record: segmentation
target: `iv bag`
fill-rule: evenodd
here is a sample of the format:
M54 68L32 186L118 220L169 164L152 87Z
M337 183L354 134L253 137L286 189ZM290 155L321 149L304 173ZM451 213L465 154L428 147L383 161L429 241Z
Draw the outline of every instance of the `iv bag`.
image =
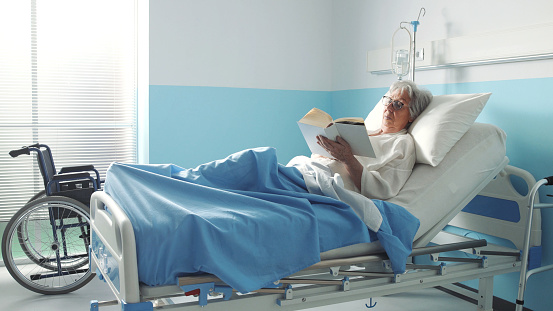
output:
M400 49L395 52L394 57L394 61L392 62L393 66L393 72L397 75L400 80L402 76L408 75L409 71L409 51L404 49Z

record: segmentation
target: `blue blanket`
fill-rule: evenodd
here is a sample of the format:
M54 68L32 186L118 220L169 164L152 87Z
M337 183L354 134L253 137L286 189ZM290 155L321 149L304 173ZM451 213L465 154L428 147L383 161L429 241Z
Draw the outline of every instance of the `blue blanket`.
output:
M320 252L354 244L379 240L387 252L396 271L403 272L406 258L411 251L412 240L419 225L418 220L401 207L381 201L375 202L385 219L378 233L371 232L348 205L337 200L308 192L300 172L295 167L285 167L277 162L275 149L270 148L257 148L236 153L224 159L208 163L193 169L186 169L173 165L132 165L113 163L108 170L104 189L121 207L129 217L135 231L139 277L140 281L151 286L175 284L177 277L198 273L211 273L242 293L269 286L276 280L288 276L320 261Z

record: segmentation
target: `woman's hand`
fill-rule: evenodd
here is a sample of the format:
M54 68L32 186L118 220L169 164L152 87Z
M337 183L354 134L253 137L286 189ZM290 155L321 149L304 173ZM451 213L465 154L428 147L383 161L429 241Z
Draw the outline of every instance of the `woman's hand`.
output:
M322 147L335 159L340 162L346 163L354 158L350 145L345 140L338 136L336 141L331 140L326 137L319 135L317 138L317 143Z
M338 136L336 141L332 141L326 137L318 135L317 138L317 143L322 147L334 158L339 162L343 163L351 178L357 188L361 191L361 182L363 171L363 167L361 164L353 154L350 146L345 140Z

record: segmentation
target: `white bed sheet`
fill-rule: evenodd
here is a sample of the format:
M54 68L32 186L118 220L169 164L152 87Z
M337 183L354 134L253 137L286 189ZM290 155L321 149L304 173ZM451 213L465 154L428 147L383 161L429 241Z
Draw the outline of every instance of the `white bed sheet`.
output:
M464 136L459 140L439 165L435 167L425 164L416 164L411 176L398 195L388 201L404 207L421 221L421 225L415 237L414 247L425 246L432 237L460 211L464 205L459 205L475 195L475 188L493 177L499 166L505 163L506 145L506 136L504 132L494 125L479 123L474 123ZM379 242L352 245L321 253L321 259L324 260L365 255L383 252Z

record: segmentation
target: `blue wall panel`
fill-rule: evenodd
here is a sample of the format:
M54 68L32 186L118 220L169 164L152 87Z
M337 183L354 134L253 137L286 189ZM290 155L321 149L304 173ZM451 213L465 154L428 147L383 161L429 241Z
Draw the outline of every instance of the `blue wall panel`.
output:
M549 98L548 91L553 85L553 78L543 78L539 79L532 79L480 82L438 85L427 86L435 94L445 94L491 92L493 93L476 122L496 124L507 133L507 155L510 160L510 164L528 171L537 179L547 176L553 175L553 137L550 124L553 118L553 104ZM550 200L542 192L540 198L545 201Z
M372 89L363 89L339 91L332 92L332 111L335 118L342 117L356 117L354 116L366 117L374 107L380 100L383 95L388 91L388 88L374 88Z
M280 163L285 163L298 154L308 154L308 149L295 122L314 106L327 111L330 107L330 92L276 90L210 87L164 86L150 85L150 163L172 163L186 167L194 167L202 163L222 158L232 153L248 148L267 146L276 147Z

